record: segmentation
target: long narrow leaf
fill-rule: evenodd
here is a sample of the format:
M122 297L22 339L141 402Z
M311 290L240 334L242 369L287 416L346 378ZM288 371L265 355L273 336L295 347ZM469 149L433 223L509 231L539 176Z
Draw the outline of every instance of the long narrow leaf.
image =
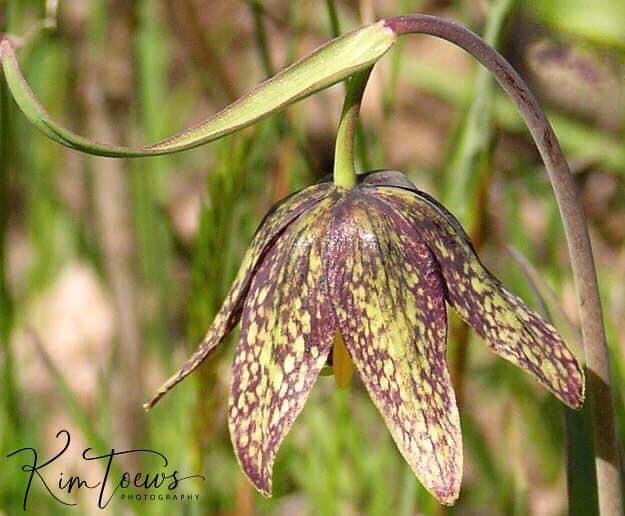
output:
M343 80L352 74L373 64L392 46L396 39L394 33L380 22L332 40L309 55L259 85L249 93L201 123L172 137L149 146L134 148L98 143L78 135L54 122L38 101L25 79L19 67L14 46L7 37L0 41L0 59L9 88L19 106L30 121L51 139L65 146L91 154L112 157L133 157L168 154L192 148L220 138L257 121L293 103Z

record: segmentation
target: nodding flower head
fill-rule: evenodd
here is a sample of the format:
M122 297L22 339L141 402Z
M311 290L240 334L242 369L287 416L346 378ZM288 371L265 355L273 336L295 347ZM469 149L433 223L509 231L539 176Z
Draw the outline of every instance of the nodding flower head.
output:
M550 324L507 289L482 265L459 222L435 200L419 190L400 172L384 171L362 175L353 189L345 189L328 182L312 186L292 195L266 216L255 236L229 294L201 346L177 374L165 383L148 408L200 364L241 320L241 329L234 360L228 415L231 438L242 469L262 494L271 494L272 465L279 446L303 406L320 371L329 360L334 345L342 342L403 456L425 487L443 503L452 504L459 495L463 459L459 416L447 366L447 304L451 305L496 353L532 374L536 379L569 407L579 408L584 398L584 375L580 364Z

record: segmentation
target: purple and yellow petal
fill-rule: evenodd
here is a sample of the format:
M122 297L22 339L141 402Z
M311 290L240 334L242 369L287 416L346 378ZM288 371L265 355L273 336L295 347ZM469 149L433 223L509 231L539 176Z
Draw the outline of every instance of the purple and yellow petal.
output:
M356 189L347 190L322 182L288 198L265 217L244 259L233 286L200 347L146 407L150 407L170 389L195 369L242 318L241 330L235 356L227 420L236 455L246 475L262 494L271 495L272 465L280 445L303 406L323 365L332 361L339 386L349 382L352 360L400 451L424 486L444 504L452 504L458 497L462 473L462 448L459 416L446 362L447 318L445 300L503 357L527 370L566 404L577 408L583 401L584 376L580 365L551 325L505 288L482 265L458 221L436 201L418 190L400 172L382 171L362 176Z
M170 390L198 367L224 338L229 334L239 321L244 299L249 288L251 280L262 258L290 224L305 212L313 207L328 194L330 188L327 183L313 186L294 194L282 202L265 216L258 229L245 255L236 277L222 306L216 315L206 335L198 348L176 373L167 380L158 390L152 399L144 405L144 409L150 409Z
M334 207L335 221L329 240L328 261L336 265L328 270L328 285L342 336L360 375L375 404L381 413L401 453L426 488L445 504L453 504L459 493L462 471L462 449L459 417L446 363L446 342L447 326L443 284L433 255L409 224L385 205L368 195L353 191Z
M314 382L325 363L332 346L336 325L328 298L322 256L329 223L328 210L333 201L327 197L291 224L271 248L255 274L243 308L240 337L235 354L228 418L230 432L235 451L242 468L256 488L264 495L270 496L272 467L277 450L305 402Z
M417 231L427 243L435 255L445 280L447 299L465 321L501 356L533 374L536 379L555 394L561 401L574 408L580 407L584 398L584 372L579 362L558 334L554 327L517 297L504 288L501 284L481 263L460 224L447 210L427 195L402 188L376 187L376 195L394 207Z

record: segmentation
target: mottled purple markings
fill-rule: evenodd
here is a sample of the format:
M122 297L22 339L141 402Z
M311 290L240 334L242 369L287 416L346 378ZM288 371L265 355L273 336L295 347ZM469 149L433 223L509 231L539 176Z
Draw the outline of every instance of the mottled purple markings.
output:
M258 229L241 265L236 278L229 292L206 335L196 351L183 365L180 369L163 384L152 399L143 406L146 410L150 409L170 390L198 367L224 338L229 334L239 321L243 303L253 276L259 264L264 256L286 228L303 213L310 209L326 196L331 187L328 183L323 183L308 188L291 196L274 207L264 219Z
M349 354L401 452L424 486L444 504L452 504L459 495L463 461L459 416L446 362L447 331L446 300L502 356L527 370L564 402L576 408L583 400L583 371L553 327L506 289L483 267L459 222L431 197L419 191L400 172L380 171L359 177L359 185L349 190L326 183L308 188L288 199L264 220L256 235L230 293L200 349L160 392L165 392L195 368L241 318L241 330L234 361L228 419L234 449L244 472L263 495L271 495L272 465L280 445L303 406L318 375L330 355L336 331L340 331Z

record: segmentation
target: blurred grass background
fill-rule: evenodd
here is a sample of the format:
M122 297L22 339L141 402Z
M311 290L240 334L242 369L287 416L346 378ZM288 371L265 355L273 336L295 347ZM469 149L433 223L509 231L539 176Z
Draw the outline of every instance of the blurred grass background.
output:
M205 474L205 482L186 481L178 492L200 494L194 502L124 501L117 495L105 511L113 514L366 515L522 514L555 515L567 512L564 409L532 380L495 356L451 313L449 359L461 408L466 469L461 498L454 508L441 508L421 487L399 455L383 423L357 379L347 391L336 390L332 377L322 377L276 459L273 499L257 496L240 473L228 438L225 410L234 338L152 412L144 415L141 404L199 342L221 303L258 222L275 201L331 172L334 133L341 107L341 85L317 95L234 136L177 156L121 161L85 156L54 145L34 130L19 113L0 80L0 512L9 515L20 513L26 478L17 459L3 457L19 447L34 446L47 459L58 449L57 430L72 430L72 449L61 465L51 465L44 475L55 485L59 473L97 479L104 465L80 460L80 452L91 445L97 452L134 447L159 449L182 474ZM340 1L84 0L80 1L0 0L0 31L23 35L47 16L57 27L42 33L20 52L20 61L33 88L58 120L99 140L138 144L167 136L223 107L263 79L337 34L386 16L419 11L451 17L484 35L514 63L543 101L576 176L592 232L613 361L619 436L625 436L625 138L625 9L621 0L436 0ZM489 77L467 55L445 43L423 36L404 39L376 68L365 99L359 157L363 169L392 168L406 172L420 188L440 199L461 219L485 262L512 290L534 305L531 285L505 248L510 245L529 260L562 311L552 314L574 348L577 337L575 297L561 224L546 174L518 115ZM584 413L573 415L574 476L580 514L593 514L592 453L584 439ZM71 495L79 507L63 507L35 481L28 502L33 514L97 514L97 494L83 490ZM112 476L126 470L161 471L159 462L144 456L116 460Z

